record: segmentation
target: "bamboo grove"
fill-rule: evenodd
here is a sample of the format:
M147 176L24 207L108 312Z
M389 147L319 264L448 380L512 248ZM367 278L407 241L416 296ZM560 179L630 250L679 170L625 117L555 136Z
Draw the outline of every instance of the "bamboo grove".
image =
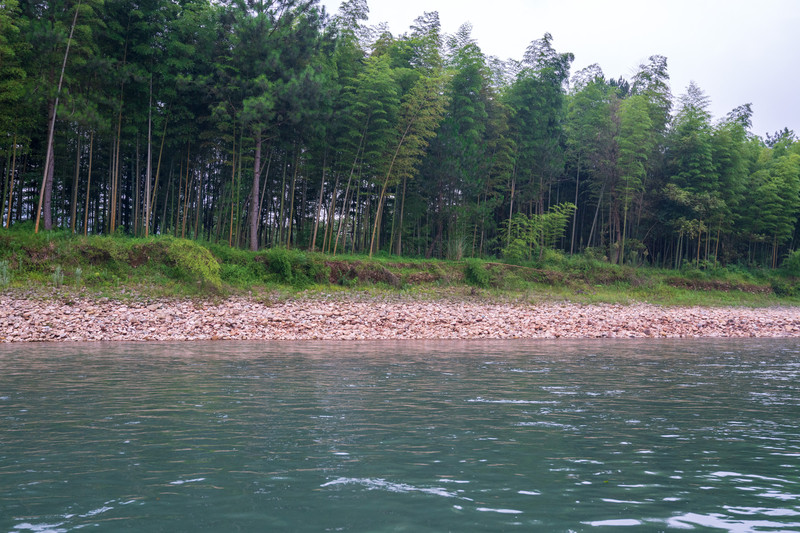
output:
M533 40L519 61L485 56L465 25L454 35L443 34L437 13L425 13L400 37L366 23L366 0L349 0L331 17L314 0L51 0L5 0L0 3L0 152L2 225L66 229L76 233L170 234L256 249L281 246L340 253L382 253L434 257L492 256L534 261L545 253L586 253L616 263L671 267L735 263L774 266L799 243L796 230L800 201L800 144L788 128L764 139L750 133L751 107L745 103L717 121L708 112L709 99L695 83L673 98L665 57L654 55L629 79L607 78L598 65L571 73L573 54L556 52L551 35Z

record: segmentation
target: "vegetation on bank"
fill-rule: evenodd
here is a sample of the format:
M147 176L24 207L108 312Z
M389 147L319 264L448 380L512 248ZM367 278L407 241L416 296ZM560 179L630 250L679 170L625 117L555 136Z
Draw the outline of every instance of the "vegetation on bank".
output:
M335 15L325 12L317 0L115 0L4 0L0 2L0 226L30 223L45 230L61 228L86 235L171 235L257 249L317 249L333 254L392 254L454 260L475 256L539 265L550 258L556 270L569 269L576 252L620 265L681 269L686 262L701 268L740 264L777 267L784 256L800 247L800 140L788 127L762 138L752 131L753 108L745 101L722 117L713 117L701 86L671 87L667 57L656 54L631 69L628 78L604 72L599 65L573 70L574 54L560 50L552 34L535 35L518 59L503 60L484 54L467 23L452 35L444 32L437 12L425 12L400 36L368 23L368 1L346 0ZM564 265L547 249L573 257Z
M670 305L794 305L800 303L800 253L789 256L781 269L747 269L731 266L725 268L668 270L614 265L585 254L570 256L549 249L538 259L514 263L472 258L456 261L400 257L383 253L370 258L365 255L332 255L279 247L253 252L221 244L162 236L135 238L124 236L79 236L63 231L33 233L29 228L0 230L0 292L29 295L84 295L90 297L136 298L217 297L236 295L266 296L346 292L389 293L418 298L445 297L482 297L487 299L532 301L561 300L590 303L630 303L639 301Z

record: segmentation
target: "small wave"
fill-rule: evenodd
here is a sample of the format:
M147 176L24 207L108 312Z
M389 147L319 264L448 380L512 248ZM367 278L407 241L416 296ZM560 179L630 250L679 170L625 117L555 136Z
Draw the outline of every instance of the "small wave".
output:
M639 505L646 503L642 501L630 500L623 500L607 498L601 498L601 501L608 503Z
M89 511L87 513L80 515L83 518L94 516L98 515L113 509L113 507L108 506L105 506Z
M633 519L613 519L609 520L605 520L586 522L581 522L584 524L589 525L593 527L614 526L637 526L642 525L641 521Z
M441 487L418 487L408 484L390 482L382 478L349 478L341 477L325 483L319 486L323 488L332 486L354 484L363 486L368 490L384 490L389 492L400 493L419 492L427 494L452 498L458 497L457 493L445 489Z
M179 480L173 481L168 484L172 485L180 485L188 483L190 483L203 481L207 478L194 478L196 479L183 480Z
M575 426L564 424L552 422L539 421L537 422L521 422L514 424L514 426L521 427L544 427L561 429L568 430L578 430Z
M523 404L521 405L530 404L534 405L543 404L557 405L560 402L556 401L550 401L528 400L497 400L487 399L480 397L476 398L467 400L467 402L474 403L506 404Z
M720 471L709 473L710 476L719 478L734 477L759 480L762 481L772 481L782 483L786 483L788 480L776 477L765 476L754 474L745 474L734 472Z
M667 520L667 525L670 527L686 529L693 529L693 526L698 526L721 529L738 533L748 533L770 529L781 531L787 531L791 528L800 528L800 522L788 523L781 523L768 520L742 520L739 518L730 518L720 514L713 514L705 515L694 513L688 513L683 515L672 517Z
M30 531L38 533L61 533L66 532L69 530L59 527L63 523L53 524L33 524L26 522L15 526L11 529L11 533L15 533L19 531Z
M743 507L724 506L725 509L735 514L748 515L784 516L800 516L800 511L792 509L782 508Z

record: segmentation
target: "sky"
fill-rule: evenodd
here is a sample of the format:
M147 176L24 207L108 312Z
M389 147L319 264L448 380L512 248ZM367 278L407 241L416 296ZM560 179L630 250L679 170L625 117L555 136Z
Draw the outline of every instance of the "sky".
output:
M422 0L367 0L370 8L369 26L385 21L395 36L408 32L413 20L427 11L438 11L443 32L454 33L464 22L472 25L472 35L485 54L520 60L529 43L549 32L556 52L573 52L572 74L594 63L599 65L607 78L630 78L652 54L666 56L672 92L677 99L692 80L710 97L710 111L716 121L736 107L751 102L753 111L753 133L762 137L787 127L800 136L800 0ZM341 0L320 0L331 15L338 11Z

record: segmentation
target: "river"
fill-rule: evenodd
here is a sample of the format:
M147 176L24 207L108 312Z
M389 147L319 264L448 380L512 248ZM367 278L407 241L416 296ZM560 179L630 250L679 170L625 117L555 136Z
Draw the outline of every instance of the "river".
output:
M745 340L290 342L32 344L0 346L0 531L66 532L91 527L91 531L481 531L800 531L800 340Z

